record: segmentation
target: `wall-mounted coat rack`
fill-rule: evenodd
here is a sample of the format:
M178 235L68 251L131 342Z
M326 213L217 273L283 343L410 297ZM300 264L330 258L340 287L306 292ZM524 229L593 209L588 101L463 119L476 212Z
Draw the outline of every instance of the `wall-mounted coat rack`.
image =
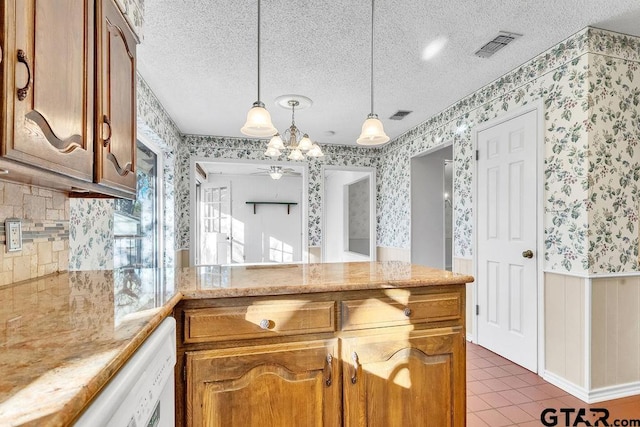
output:
M287 214L290 214L290 208L292 205L296 205L299 203L295 202L284 202L262 201L247 201L246 204L253 204L253 210L255 215L256 213L256 205L264 204L273 205L286 205L287 207Z

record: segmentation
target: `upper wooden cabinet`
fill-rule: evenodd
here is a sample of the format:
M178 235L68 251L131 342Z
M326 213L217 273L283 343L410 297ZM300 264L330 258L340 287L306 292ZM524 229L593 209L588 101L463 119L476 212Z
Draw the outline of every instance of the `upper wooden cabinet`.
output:
M135 192L136 184L135 163L136 141L136 81L135 54L136 42L124 19L115 5L109 0L103 0L98 11L100 34L98 45L98 98L96 111L98 118L96 165L96 182L111 187Z
M135 55L136 39L112 0L5 0L0 7L1 89L3 95L0 134L0 167L9 171L2 179L10 179L38 185L70 190L74 187L92 192L123 197L135 197L136 182L135 173L136 122L135 85Z
M9 0L5 2L4 31L3 82L5 87L2 142L2 156L90 182L93 180L94 132L94 2L73 0Z

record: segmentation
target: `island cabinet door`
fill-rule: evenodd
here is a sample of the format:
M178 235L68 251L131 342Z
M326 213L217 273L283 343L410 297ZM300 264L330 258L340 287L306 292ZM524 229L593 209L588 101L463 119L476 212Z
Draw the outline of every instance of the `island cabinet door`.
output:
M337 339L214 350L186 352L187 426L241 426L245 427L292 426L339 426L341 422L341 381L337 351Z
M344 339L342 346L344 401L344 426L375 427L405 426L438 427L453 426L464 427L466 422L465 361L464 355L465 344L462 332L448 329L416 332L409 331L358 337Z
M4 39L2 57L1 84L4 88L4 102L0 135L2 142L2 156L27 164L87 181L93 181L94 128L94 0L5 0L0 11L3 33L0 40Z

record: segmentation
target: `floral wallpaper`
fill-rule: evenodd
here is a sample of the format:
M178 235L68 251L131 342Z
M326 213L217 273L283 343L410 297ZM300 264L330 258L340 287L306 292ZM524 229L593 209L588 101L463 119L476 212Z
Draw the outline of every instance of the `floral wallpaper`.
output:
M175 167L176 153L182 138L177 127L141 76L137 74L137 132L140 139L154 143L162 150L164 166L163 191L164 225L163 233L164 253L161 261L165 267L173 267L175 263L175 181ZM108 269L113 267L113 202L105 199L92 200L72 199L71 206L71 218L76 218L75 233L73 221L70 225L70 270L76 270L99 269ZM91 224L93 236L86 237L82 231L89 220ZM106 213L95 216L95 212Z
M325 158L306 160L309 170L309 246L320 246L321 164L377 167L377 245L410 249L410 157L452 142L454 155L454 252L456 257L468 258L472 256L473 209L472 179L474 156L471 137L474 126L534 103L542 105L544 116L544 218L545 269L552 271L596 274L600 273L634 271L638 269L638 181L640 174L637 147L640 136L639 100L640 72L640 39L596 29L586 28L415 127L380 149L328 145L324 147ZM210 136L182 135L144 81L138 77L138 132L158 144L165 152L165 214L167 219L165 264L174 265L174 249L189 249L189 163L191 158L264 159L264 141Z
M610 41L602 41L616 57L593 54L589 56L588 120L584 123L589 133L588 170L589 196L585 203L589 218L588 236L589 240L588 265L591 273L631 271L638 270L638 213L640 197L640 60L640 39L633 40L626 38L635 48L636 56L632 61L625 52L618 52Z
M209 136L185 135L184 140L178 155L176 175L177 179L176 201L177 227L177 249L188 249L190 245L190 230L189 176L190 158L195 157L200 158L205 157L215 159L243 159L264 160L269 158L264 155L266 141L236 138ZM322 148L325 155L323 158L312 158L306 160L309 170L308 189L309 205L308 210L309 246L319 246L321 242L321 165L375 167L377 163L377 150L352 146L324 145ZM280 161L292 162L284 157Z
M113 268L113 250L114 238L113 233L114 201L106 199L91 199L71 198L70 203L69 238L69 270L74 271L97 270L104 270Z
M144 20L143 16L144 14L144 0L116 0L118 6L124 15L132 29L141 41L143 37L142 30Z
M638 140L638 109L630 106L637 106L638 93L637 61L640 54L639 39L595 29L587 28L498 79L399 137L382 149L378 178L378 246L410 248L409 176L410 157L453 141L454 156L454 256L467 258L472 256L473 201L472 186L473 152L471 137L473 127L534 102L541 102L544 109L544 191L545 268L552 270L592 273L635 270L637 266L637 175L637 163L632 160L634 147ZM618 175L611 177L607 158L613 158ZM601 90L609 96L597 99L590 94ZM608 135L616 136L619 145L613 147ZM616 62L606 55L620 57ZM614 86L617 90L606 89L607 84ZM600 189L592 187L599 183Z

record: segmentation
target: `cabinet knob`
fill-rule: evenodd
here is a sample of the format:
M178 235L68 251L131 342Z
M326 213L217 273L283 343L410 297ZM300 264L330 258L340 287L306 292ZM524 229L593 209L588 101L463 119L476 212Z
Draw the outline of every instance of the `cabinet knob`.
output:
M22 49L18 49L17 55L17 59L19 63L23 63L25 65L27 72L27 83L21 88L17 88L17 96L19 101L23 101L26 97L28 93L29 87L31 83L31 75L30 66L29 66L26 53Z
M412 313L412 310L408 307L406 307L403 312L406 317L410 317Z
M259 323L260 328L267 330L269 329L270 325L271 322L267 319L262 319Z

